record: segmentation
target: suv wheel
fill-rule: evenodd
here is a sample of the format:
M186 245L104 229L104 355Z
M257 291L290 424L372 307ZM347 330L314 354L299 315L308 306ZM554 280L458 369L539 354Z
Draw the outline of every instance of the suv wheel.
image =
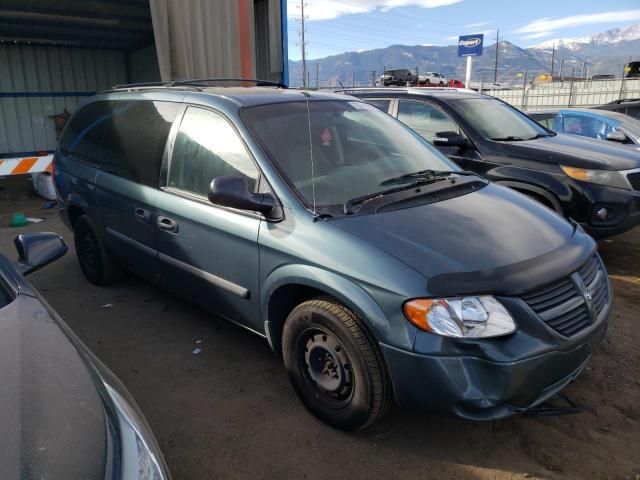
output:
M123 273L122 269L115 261L107 249L98 238L92 225L87 215L82 215L76 221L74 225L74 241L77 257L81 268L86 278L92 283L96 285L105 285L120 279Z
M336 428L348 430L365 428L373 423L385 413L391 402L391 386L381 353L371 335L358 317L344 306L329 298L320 298L301 303L288 316L283 333L283 350L284 362L295 390L307 408L320 419Z

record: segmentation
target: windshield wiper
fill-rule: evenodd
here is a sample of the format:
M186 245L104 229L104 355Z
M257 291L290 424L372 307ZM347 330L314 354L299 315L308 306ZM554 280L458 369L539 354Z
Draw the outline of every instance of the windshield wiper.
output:
M380 183L380 186L405 183L406 182L418 178L422 178L425 180L433 180L454 174L463 175L476 175L472 172L462 170L458 171L442 171L427 169L394 177L386 180Z
M555 136L555 134L547 133L539 133L532 137L525 139L528 140L534 140L536 139L550 137Z
M491 140L496 141L522 141L526 140L522 138L517 136L508 136L504 137L492 137Z
M364 195L347 200L344 205L344 215L351 215L353 211L354 206L380 197L427 184L431 183L435 180L432 178L428 179L418 180L409 184L385 190Z

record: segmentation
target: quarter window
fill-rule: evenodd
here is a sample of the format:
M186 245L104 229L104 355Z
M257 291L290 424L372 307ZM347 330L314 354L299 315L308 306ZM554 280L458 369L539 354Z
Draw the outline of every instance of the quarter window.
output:
M112 102L101 101L89 104L73 115L65 130L60 142L60 149L62 153L76 156L83 160L95 163L99 163L100 153L100 149L106 125L106 120L110 117L111 105Z
M391 101L392 100L378 99L366 99L366 102L372 105L386 113L388 114Z
M425 102L408 100L400 100L398 108L398 119L417 133L431 144L439 132L451 132L462 133L458 125L451 120L444 112L435 106Z
M258 176L258 171L239 136L229 123L221 115L200 108L190 107L186 111L178 132L171 161L168 177L168 186L204 196L208 195L210 182L215 178L221 176L239 175L246 178L250 190L255 192Z

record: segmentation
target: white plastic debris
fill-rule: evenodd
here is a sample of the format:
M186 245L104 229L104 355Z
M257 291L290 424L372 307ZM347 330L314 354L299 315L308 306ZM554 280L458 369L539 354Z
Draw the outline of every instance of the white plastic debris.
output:
M195 344L201 344L204 342L200 339L199 339L195 341Z
M101 305L100 308L107 309L114 307L112 303L106 303L108 304Z
M192 354L197 355L201 353L202 351L203 350L199 348L195 348L192 352Z

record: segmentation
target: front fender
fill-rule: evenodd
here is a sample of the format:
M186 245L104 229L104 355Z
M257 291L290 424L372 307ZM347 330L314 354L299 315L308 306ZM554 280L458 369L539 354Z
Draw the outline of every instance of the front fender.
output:
M378 342L390 343L399 348L411 349L415 338L415 328L406 321L401 323L407 328L392 328L388 318L373 297L364 289L349 279L327 270L315 266L299 264L289 264L276 269L267 276L262 285L260 302L264 320L268 322L269 301L272 295L281 287L289 285L300 285L313 288L323 292L335 298L356 313L368 327L370 332Z
M566 177L545 172L526 169L510 166L501 166L490 170L487 174L495 183L518 190L531 192L542 196L552 204L557 212L562 212L561 204L571 202L572 196L571 188L565 183Z

